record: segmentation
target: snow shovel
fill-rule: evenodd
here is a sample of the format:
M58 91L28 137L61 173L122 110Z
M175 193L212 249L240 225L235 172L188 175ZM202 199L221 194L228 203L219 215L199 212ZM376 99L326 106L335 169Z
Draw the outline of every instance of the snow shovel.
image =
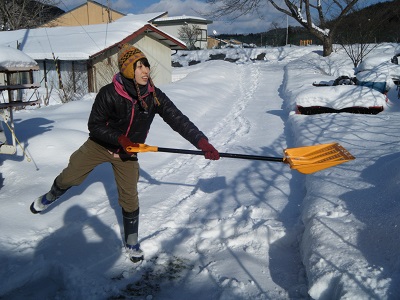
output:
M251 155L228 153L219 153L221 157L256 160L271 161L281 162L289 164L290 168L298 171L304 174L309 174L355 159L344 147L337 143L331 143L329 144L323 144L287 149L284 150L284 157L272 157ZM134 146L127 146L126 151L131 153L150 152L159 152L176 153L198 155L204 155L203 151L195 150L187 150L181 149L165 148L143 144L137 144Z

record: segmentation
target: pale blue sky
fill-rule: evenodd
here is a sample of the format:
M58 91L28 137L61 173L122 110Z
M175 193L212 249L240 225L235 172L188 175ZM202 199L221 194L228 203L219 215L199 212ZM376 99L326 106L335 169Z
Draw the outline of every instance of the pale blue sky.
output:
M94 0L104 5L110 4L111 8L124 13L130 13L135 14L157 12L163 12L168 11L169 16L179 16L183 15L190 16L201 16L197 11L208 11L211 9L205 0ZM218 33L227 33L231 34L238 33L255 33L268 31L272 28L271 23L273 22L279 24L279 27L286 27L286 16L276 10L269 6L261 12L264 16L264 19L260 19L257 14L244 16L232 22L228 17L224 20L213 20L213 24L208 26L211 33L214 29ZM60 0L60 8L67 11L86 2L86 0ZM388 0L360 0L360 3L371 3L384 2ZM297 22L292 21L289 19L289 25L299 26Z

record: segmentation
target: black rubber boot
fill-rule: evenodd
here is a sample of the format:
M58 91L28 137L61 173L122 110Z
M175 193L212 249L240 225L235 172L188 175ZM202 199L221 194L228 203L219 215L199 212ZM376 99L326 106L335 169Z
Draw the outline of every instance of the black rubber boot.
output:
M125 212L123 208L122 210L123 218L124 231L125 239L125 243L132 246L136 245L138 242L138 237L139 215L139 209L133 212Z
M143 252L140 248L140 244L138 242L138 237L139 215L139 209L133 212L127 212L122 209L125 240L126 249L128 253L130 260L135 263L143 260L144 258Z

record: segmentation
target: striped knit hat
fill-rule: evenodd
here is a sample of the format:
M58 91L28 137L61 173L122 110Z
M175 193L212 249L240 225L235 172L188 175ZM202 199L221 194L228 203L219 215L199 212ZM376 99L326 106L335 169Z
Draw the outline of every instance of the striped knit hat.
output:
M141 59L146 57L143 52L129 44L123 44L120 48L119 52L118 53L118 66L123 76L130 79L134 79L134 69L133 69L135 62L136 62Z

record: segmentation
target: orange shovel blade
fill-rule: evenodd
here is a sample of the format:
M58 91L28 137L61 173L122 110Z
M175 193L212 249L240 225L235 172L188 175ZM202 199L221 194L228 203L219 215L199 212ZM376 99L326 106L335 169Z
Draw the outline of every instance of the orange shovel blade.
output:
M309 174L355 159L344 147L337 143L332 143L330 144L324 144L309 146L288 149L284 150L285 157L285 161L290 165L291 169L295 169L304 174Z

